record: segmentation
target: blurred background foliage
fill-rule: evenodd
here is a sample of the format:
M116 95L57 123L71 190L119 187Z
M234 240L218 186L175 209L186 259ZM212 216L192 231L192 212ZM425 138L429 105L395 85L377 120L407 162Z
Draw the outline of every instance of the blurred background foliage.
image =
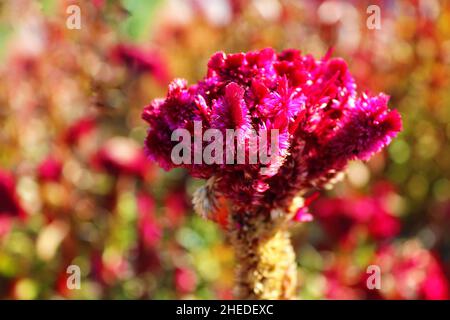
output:
M140 117L141 109L154 98L164 96L170 79L180 77L195 83L205 74L208 58L216 51L234 52L271 47L276 49L297 48L318 58L333 47L333 55L345 58L362 91L385 92L391 96L390 106L399 110L403 116L404 130L388 149L367 163L353 162L333 191L326 191L310 204L314 222L293 223L293 239L297 253L300 279L299 299L449 299L450 257L450 2L433 0L369 1L233 0L130 0L114 1L18 0L0 2L0 297L6 299L66 298L97 299L128 299L231 298L233 254L218 225L193 215L190 199L192 192L203 182L192 180L181 169L166 173L146 159L142 147L146 128ZM382 289L368 290L366 267L372 264L380 265L382 272ZM67 289L67 267L73 263L81 267L81 290ZM367 6L377 4L381 10L381 30L367 28ZM81 8L81 29L67 29L67 9L73 3Z

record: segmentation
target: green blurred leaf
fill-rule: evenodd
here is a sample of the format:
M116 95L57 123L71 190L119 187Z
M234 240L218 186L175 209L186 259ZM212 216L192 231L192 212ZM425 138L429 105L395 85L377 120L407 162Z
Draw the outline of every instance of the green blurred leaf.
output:
M138 41L144 41L148 39L151 28L154 13L155 15L155 10L161 1L159 0L139 1L141 0L122 0L122 3L125 9L129 11L130 15L121 26L121 31L133 40Z

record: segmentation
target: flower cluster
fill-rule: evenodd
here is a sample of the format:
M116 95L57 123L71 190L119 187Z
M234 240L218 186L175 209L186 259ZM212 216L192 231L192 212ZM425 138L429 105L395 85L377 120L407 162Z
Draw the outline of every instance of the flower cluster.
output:
M324 272L326 283L325 296L329 299L367 299L400 300L416 299L425 300L447 300L449 296L449 285L443 267L443 261L435 252L425 249L419 240L408 240L395 242L378 248L371 258L370 264L379 267L381 271L380 278L380 289L369 289L367 285L371 273L364 270L356 270L351 261L342 257Z
M318 61L309 55L302 56L299 50L288 49L277 54L272 48L257 51L232 54L216 53L210 58L206 78L189 87L186 81L178 79L171 82L166 99L155 99L143 112L143 118L150 126L146 142L147 153L164 168L169 169L175 166L171 160L171 150L177 142L171 141L171 133L178 128L188 129L195 136L193 121L201 121L204 129L217 129L224 133L228 129L240 130L239 143L244 143L247 157L250 151L247 137L251 131L261 136L274 128L279 131L278 151L268 165L254 164L235 165L219 164L195 164L183 165L193 176L206 179L214 177L215 189L232 201L237 211L280 208L285 210L297 194L313 188L321 187L330 182L343 170L349 160L358 159L365 160L388 144L401 128L400 115L395 111L389 111L387 107L388 97L383 94L372 96L367 94L357 95L355 82L342 59L326 56Z
M424 248L418 241L408 241L402 245L381 247L376 254L374 264L378 264L383 272L393 283L385 288L379 293L383 299L415 299L438 300L445 300L449 299L449 291L448 282L442 267L442 262L438 256Z
M117 294L137 298L158 298L163 287L170 297L185 297L197 289L195 281L178 293L172 279L178 279L178 268L196 275L196 267L187 257L187 251L175 237L166 237L179 229L190 230L189 207L185 193L187 181L185 175L170 178L156 174L138 142L138 135L130 134L140 120L140 107L149 97L145 84L151 83L156 92L167 86L168 62L146 46L125 44L111 21L121 19L122 6L119 2L100 5L101 1L81 3L82 28L74 32L66 27L68 0L59 1L45 16L41 5L31 0L2 4L2 24L13 25L19 13L22 18L15 28L8 28L8 39L0 68L0 132L2 144L0 151L0 260L7 263L0 267L0 299L67 298L107 298ZM81 288L95 286L95 290L70 290L67 285L67 267L75 263L82 269ZM42 282L34 279L36 261L41 261L46 268L39 273L50 281ZM137 283L140 288L128 290L129 281ZM118 287L121 293L112 293L109 288ZM209 255L201 259L210 261L213 257Z
M364 196L360 195L352 196L320 199L312 205L312 210L319 223L324 229L328 238L334 243L340 243L340 244L353 247L360 234L364 234L370 239L377 241L384 241L393 238L399 234L401 226L401 221L392 211L389 207L390 202L396 194L391 190L388 189L390 185L382 184L383 189L380 191L375 190L373 195L369 196Z

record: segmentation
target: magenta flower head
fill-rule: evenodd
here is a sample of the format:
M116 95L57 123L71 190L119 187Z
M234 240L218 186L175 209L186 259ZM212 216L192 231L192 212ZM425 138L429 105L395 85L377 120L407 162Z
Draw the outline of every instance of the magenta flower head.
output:
M178 166L186 167L194 177L205 178L215 177L218 190L231 200L237 208L246 210L251 207L285 208L296 192L324 185L343 169L349 160L358 159L366 160L390 141L401 129L401 120L397 111L389 111L387 107L388 97L383 94L375 96L357 95L355 83L342 59L330 59L316 60L309 56L301 56L298 50L286 50L277 55L271 48L256 52L229 54L217 53L209 60L207 76L197 84L189 87L183 79L171 82L166 100L157 99L144 109L143 117L150 125L146 145L149 156L159 162L162 167L168 169ZM172 150L178 142L171 139L172 132L179 128L188 129L194 137L194 121L201 122L203 131L207 129L218 129L225 135L227 129L240 129L244 134L249 132L264 133L271 129L279 129L279 146L277 155L270 164L251 164L243 165L227 164L222 158L220 164L174 164L171 158ZM194 143L192 143L192 157L194 157ZM204 143L202 151L207 151Z
M286 50L277 54L271 47L260 51L232 54L216 53L209 59L207 76L196 84L188 86L185 80L178 79L171 82L166 99L157 99L144 109L142 117L150 126L145 144L148 155L164 168L183 167L194 177L208 179L206 186L197 192L193 202L198 212L208 216L214 214L214 200L218 195L229 200L232 208L230 228L234 231L256 229L247 240L251 242L253 237L262 238L267 231L279 229L279 222L291 219L294 211L303 205L297 198L312 189L319 188L333 182L349 161L356 159L366 160L386 146L401 129L401 118L397 111L387 110L388 97L383 94L372 96L367 94L357 95L355 82L342 59L326 57L318 61L309 55L302 56L298 50ZM266 275L259 275L258 279L241 279L239 297L256 297L283 298L279 287L271 288ZM181 148L183 161L174 156ZM266 293L258 294L252 286L257 286ZM221 139L225 142L223 146L219 143ZM244 287L254 280L252 285ZM256 285L256 280L263 284Z

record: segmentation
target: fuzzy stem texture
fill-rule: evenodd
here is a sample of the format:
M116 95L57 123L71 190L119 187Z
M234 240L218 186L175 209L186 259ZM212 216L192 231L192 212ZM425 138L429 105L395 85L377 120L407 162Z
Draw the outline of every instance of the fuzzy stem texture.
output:
M297 273L295 255L290 239L290 235L287 229L287 223L275 223L266 215L245 215L237 214L232 216L232 221L239 226L231 229L231 240L234 247L236 260L235 297L238 299L294 299L296 295L297 279Z

